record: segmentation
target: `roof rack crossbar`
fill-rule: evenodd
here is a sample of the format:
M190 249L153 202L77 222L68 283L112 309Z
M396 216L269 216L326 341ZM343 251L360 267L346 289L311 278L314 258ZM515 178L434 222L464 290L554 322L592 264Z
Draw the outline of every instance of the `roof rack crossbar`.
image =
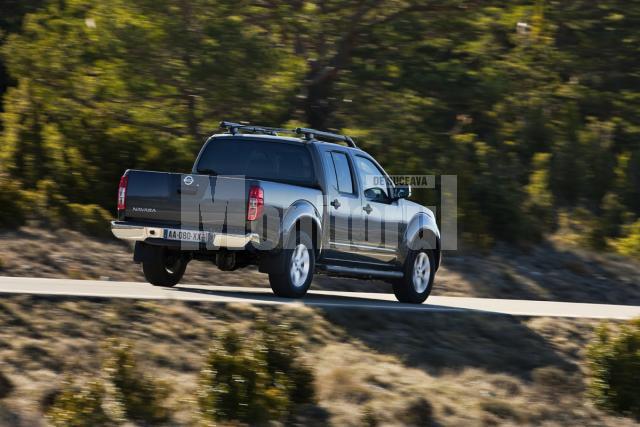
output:
M358 148L351 137L343 135L318 130L309 128L302 128L300 127L293 130L289 129L277 128L251 125L225 121L220 121L220 128L226 129L230 134L235 135L240 131L252 133L260 133L270 135L276 135L279 133L291 133L300 135L304 135L305 139L308 141L318 138L322 140L345 142L349 147Z
M317 137L331 140L340 141L347 143L350 147L357 148L356 144L351 137L344 135L337 134L308 128L296 128L295 133L299 134L303 134L308 141Z
M232 122L224 121L220 121L220 128L226 129L233 135L237 134L238 130L253 133L261 133L271 135L276 135L279 133L294 133L294 131L288 129L258 126L249 125Z

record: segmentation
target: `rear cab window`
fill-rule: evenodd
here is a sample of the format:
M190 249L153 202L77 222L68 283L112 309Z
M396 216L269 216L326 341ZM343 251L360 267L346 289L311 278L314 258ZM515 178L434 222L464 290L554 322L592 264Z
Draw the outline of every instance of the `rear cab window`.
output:
M265 139L237 138L213 138L205 146L198 159L195 169L198 174L219 175L238 175L253 179L286 183L304 186L317 186L313 163L308 148L300 144L283 141Z
M332 151L331 155L335 169L337 184L337 188L340 193L351 194L351 195L355 194L355 189L353 181L353 176L349 162L346 154L342 152Z

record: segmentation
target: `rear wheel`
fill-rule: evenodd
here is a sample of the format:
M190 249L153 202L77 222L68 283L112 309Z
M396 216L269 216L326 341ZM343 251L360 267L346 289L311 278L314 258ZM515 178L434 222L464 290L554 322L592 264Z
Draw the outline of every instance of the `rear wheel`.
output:
M304 296L309 288L313 277L315 266L315 258L312 240L306 233L301 231L291 238L293 239L287 247L292 249L284 249L282 253L284 260L285 267L284 272L280 274L270 273L269 278L270 284L274 294L282 297L293 298L299 298Z
M393 283L393 288L395 296L400 302L411 303L421 303L425 301L431 292L435 273L433 255L431 251L419 250L421 251L410 251L409 255L406 261L405 265L403 278L398 280Z
M142 261L143 274L148 282L156 286L173 287L180 281L186 269L187 264L187 260L183 257L179 251L172 251L167 248L159 246L148 246L146 259Z

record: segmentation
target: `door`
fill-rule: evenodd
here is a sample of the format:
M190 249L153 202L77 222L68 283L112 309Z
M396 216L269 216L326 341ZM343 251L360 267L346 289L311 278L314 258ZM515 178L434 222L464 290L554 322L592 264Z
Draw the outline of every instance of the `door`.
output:
M392 194L393 186L388 176L379 165L367 156L357 154L353 156L358 175L360 188L362 195L362 204L364 231L361 236L361 240L356 242L358 248L372 263L393 264L397 257L397 251L399 247L399 226L402 221L402 209L398 201L393 199Z
M327 212L328 222L325 226L329 231L323 252L323 259L330 261L351 261L353 257L352 244L361 239L362 219L361 214L361 202L353 165L351 159L345 151L338 148L336 149L326 149L322 151L322 157L327 177Z

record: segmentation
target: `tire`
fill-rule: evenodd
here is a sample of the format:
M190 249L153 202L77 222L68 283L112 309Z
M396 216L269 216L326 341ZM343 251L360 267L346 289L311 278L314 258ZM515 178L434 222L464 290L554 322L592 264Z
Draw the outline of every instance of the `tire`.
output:
M158 246L149 246L147 249L146 259L142 261L142 267L144 275L147 281L155 286L172 287L176 285L182 278L187 266L187 261L181 256L180 252L175 251L171 251L164 247Z
M287 246L294 249L284 249L282 253L284 260L285 272L281 274L269 273L269 281L274 294L281 297L292 298L301 298L306 294L312 281L315 267L315 255L312 240L305 232L301 231L292 237L293 241Z
M435 265L432 251L419 250L410 252L405 264L403 278L393 282L393 288L396 298L401 302L419 304L425 301L432 290L435 273Z

